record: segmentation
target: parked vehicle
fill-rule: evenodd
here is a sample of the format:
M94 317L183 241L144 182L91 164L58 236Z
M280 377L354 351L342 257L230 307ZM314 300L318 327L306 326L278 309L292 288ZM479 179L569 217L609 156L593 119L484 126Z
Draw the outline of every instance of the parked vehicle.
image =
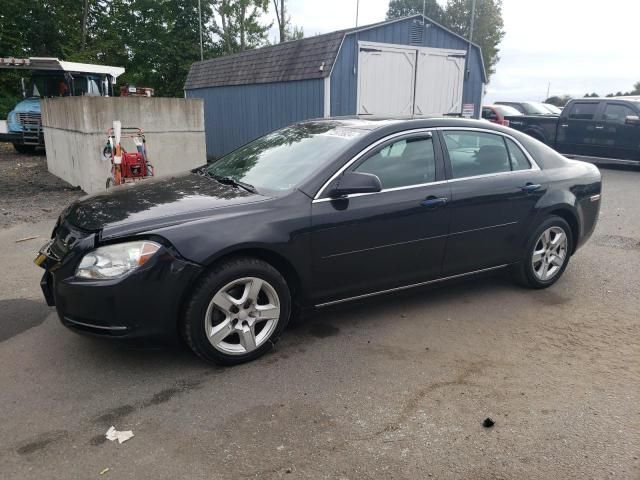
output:
M505 116L517 116L522 115L518 110L512 107L504 105L489 105L482 107L482 118L490 122L505 126L509 126L509 120L505 120Z
M55 305L62 323L73 331L113 338L131 338L156 335L175 336L178 332L195 353L206 360L228 365L255 359L273 346L297 308L318 308L508 267L519 283L532 288L547 288L560 278L572 254L590 237L596 224L600 205L601 175L592 164L569 160L520 132L478 120L448 119L394 120L329 119L299 123L264 136L209 165L181 175L153 179L80 199L62 213L50 240L35 261L46 270L41 283L48 305Z
M616 98L583 98L569 101L559 117L524 116L510 117L510 127L521 131L543 142L566 155L580 157L593 161L605 161L610 163L637 164L640 160L640 100Z
M11 142L16 150L21 153L33 152L37 147L44 147L44 139L41 120L40 98L90 95L95 96L106 96L113 95L113 86L118 76L124 73L124 68L61 61L56 58L10 58L0 58L0 70L5 69L25 70L30 72L30 79L22 78L22 91L24 99L17 104L7 117L7 133L0 133L0 142Z
M562 109L552 104L546 103L542 103L543 106L553 114L555 115L559 115L562 113Z
M495 102L496 105L506 105L514 108L524 115L552 115L551 111L547 108L542 103L538 102L504 102Z

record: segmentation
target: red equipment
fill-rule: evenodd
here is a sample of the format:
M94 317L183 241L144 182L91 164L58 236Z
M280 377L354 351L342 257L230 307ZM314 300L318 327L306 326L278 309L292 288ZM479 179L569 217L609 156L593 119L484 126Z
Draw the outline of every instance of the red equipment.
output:
M121 127L119 137L121 142L124 139L132 139L137 151L132 152L128 152L117 142L115 133L113 128L107 129L108 136L106 145L103 151L103 159L111 161L111 176L107 179L106 188L116 185L142 180L146 178L152 177L154 173L152 164L148 160L146 148L146 140L142 129L133 127Z
M147 176L146 160L142 154L138 152L133 153L123 152L122 156L121 171L121 175L125 178L141 178Z

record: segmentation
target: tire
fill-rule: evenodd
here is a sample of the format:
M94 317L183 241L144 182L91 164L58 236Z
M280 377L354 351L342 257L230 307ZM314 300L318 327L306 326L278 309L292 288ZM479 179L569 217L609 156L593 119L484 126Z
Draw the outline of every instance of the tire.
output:
M546 219L535 229L527 243L525 253L522 260L511 269L515 281L521 285L529 288L540 289L546 288L554 284L562 275L567 267L572 250L574 241L570 226L563 218L556 216L551 216ZM543 269L546 262L547 270ZM564 235L564 242L560 234ZM542 236L548 233L548 237Z
M239 257L216 265L200 280L186 303L180 328L184 340L194 353L204 360L221 365L235 365L256 359L272 348L288 323L291 312L291 299L290 290L283 276L271 265L261 260L248 257Z
M29 154L34 153L36 148L34 145L29 145L17 144L13 144L15 150L19 153L24 154Z

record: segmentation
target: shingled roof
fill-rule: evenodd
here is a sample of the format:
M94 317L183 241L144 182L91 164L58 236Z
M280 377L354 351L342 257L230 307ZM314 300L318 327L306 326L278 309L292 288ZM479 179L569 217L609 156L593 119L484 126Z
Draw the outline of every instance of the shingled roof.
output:
M184 88L191 89L220 86L264 83L323 78L329 75L346 31L344 30L265 47L194 63L189 71Z

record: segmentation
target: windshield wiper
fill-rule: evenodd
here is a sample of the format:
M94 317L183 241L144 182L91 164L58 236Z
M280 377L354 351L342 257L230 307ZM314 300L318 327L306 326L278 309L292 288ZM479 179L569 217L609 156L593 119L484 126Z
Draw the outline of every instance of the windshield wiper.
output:
M223 176L215 174L203 169L198 172L199 174L210 177L222 184L229 185L242 188L247 191L251 193L258 193L256 188L252 185L244 182L239 181L227 176Z

